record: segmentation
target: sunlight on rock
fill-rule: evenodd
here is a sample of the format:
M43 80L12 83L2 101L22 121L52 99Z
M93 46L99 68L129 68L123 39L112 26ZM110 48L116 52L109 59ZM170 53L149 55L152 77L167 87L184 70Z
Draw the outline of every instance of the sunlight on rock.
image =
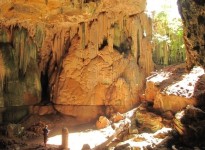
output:
M167 139L169 134L172 130L173 129L169 128L163 127L165 128L162 128L154 133L144 133L135 135L135 137L128 140L120 143L118 146L121 145L130 145L130 146L135 148L138 149L143 149L148 146L149 147L154 148L158 145L160 145L163 141ZM114 147L113 148L114 150Z
M147 78L147 82L150 82L148 81L153 82L154 82L156 86L159 82L160 83L165 80L169 78L172 74L173 73L169 72L162 71L160 72L154 73L153 75Z
M159 144L165 139L166 135L167 134L171 131L173 130L170 128L165 128L165 127L161 129L152 134L153 133L143 133L138 136L145 139L144 141L137 142L136 143L135 138L131 140L130 141L130 145L134 147L138 147L142 148L147 146L149 145L154 148L154 145L158 145ZM165 134L163 135L165 136L160 138L158 135L160 134Z
M190 73L185 75L184 75L183 79L167 87L163 92L166 92L166 94L180 95L187 98L191 98L194 94L195 88L195 86L200 77L200 76L204 75L204 69L198 66L199 67L194 67Z
M143 134L139 135L145 139L145 141L139 142L130 143L130 145L134 145L133 146L142 148L149 145L152 147L153 145L157 145L161 143L165 138L167 133L173 130L170 128L163 128L157 131L153 134L149 133L141 133ZM159 136L156 136L160 134L164 134L165 137L161 138L157 137Z

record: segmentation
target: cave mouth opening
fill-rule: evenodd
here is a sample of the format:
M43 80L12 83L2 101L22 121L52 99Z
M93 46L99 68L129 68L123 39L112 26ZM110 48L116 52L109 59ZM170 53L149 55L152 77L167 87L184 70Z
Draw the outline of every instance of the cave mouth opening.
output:
M184 63L186 58L186 52L184 44L183 35L183 27L181 17L178 10L177 0L169 1L171 0L158 0L154 1L150 0L147 0L147 6L146 11L148 15L152 18L153 30L152 34L153 50L153 55L152 57L155 64L157 68L161 68L165 66L180 64L180 63Z
M48 74L46 71L45 73L41 72L40 81L41 79L41 86L42 90L41 95L41 102L42 104L46 104L50 102L49 85L48 87L49 83Z

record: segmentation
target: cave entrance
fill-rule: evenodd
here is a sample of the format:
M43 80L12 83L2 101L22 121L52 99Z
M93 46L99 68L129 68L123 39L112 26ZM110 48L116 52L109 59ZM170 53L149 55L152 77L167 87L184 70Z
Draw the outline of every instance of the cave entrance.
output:
M185 61L186 56L186 52L183 40L183 27L181 17L178 10L177 0L147 0L147 9L146 7L147 12L152 19L153 27L153 32L152 36L153 44L153 60L155 64L158 68L166 66L171 65L182 63Z

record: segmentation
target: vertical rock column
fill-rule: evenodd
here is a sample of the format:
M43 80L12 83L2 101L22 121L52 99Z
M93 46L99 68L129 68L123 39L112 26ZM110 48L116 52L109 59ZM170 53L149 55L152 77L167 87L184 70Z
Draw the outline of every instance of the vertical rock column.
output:
M62 149L64 150L68 150L68 130L65 126L62 130Z
M205 66L205 1L203 0L178 0L178 5L179 11L183 21L184 29L184 40L187 52L187 68L190 70L194 65L198 65Z

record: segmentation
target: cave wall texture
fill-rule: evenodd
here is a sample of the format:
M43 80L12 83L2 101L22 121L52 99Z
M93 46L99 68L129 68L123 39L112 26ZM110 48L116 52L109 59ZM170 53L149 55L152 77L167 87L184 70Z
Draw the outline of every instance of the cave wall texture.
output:
M7 121L19 120L28 113L29 109L32 114L34 111L32 106L41 103L41 104L52 103L52 109L60 113L86 120L91 120L102 114L110 115L114 111L125 112L139 102L139 94L143 93L146 78L153 69L151 37L152 39L152 28L151 20L144 12L147 1L141 0L95 0L91 1L69 0L48 0L48 2L41 0L0 0L0 98L0 122ZM200 65L204 67L205 29L205 4L204 0L178 0L179 11L182 17L184 28L184 39L187 51L187 58L186 63L189 70L196 65Z
M178 0L178 5L179 11L183 21L184 33L184 40L187 52L187 62L186 60L187 68L190 70L193 66L198 65L205 66L205 1L203 0Z
M60 113L86 120L91 120L102 114L110 115L114 111L125 112L139 102L139 94L143 92L146 78L153 69L151 38L152 35L151 20L144 12L146 4L145 0L123 0L79 1L63 1L50 0L46 5L46 1L34 0L18 0L14 1L0 1L0 70L0 81L1 85L0 90L0 107L4 108L2 120L15 115L9 114L8 108L12 106L31 106L41 103L52 102L52 106L54 110ZM22 113L22 117L28 108L26 107ZM30 111L33 111L31 107Z

